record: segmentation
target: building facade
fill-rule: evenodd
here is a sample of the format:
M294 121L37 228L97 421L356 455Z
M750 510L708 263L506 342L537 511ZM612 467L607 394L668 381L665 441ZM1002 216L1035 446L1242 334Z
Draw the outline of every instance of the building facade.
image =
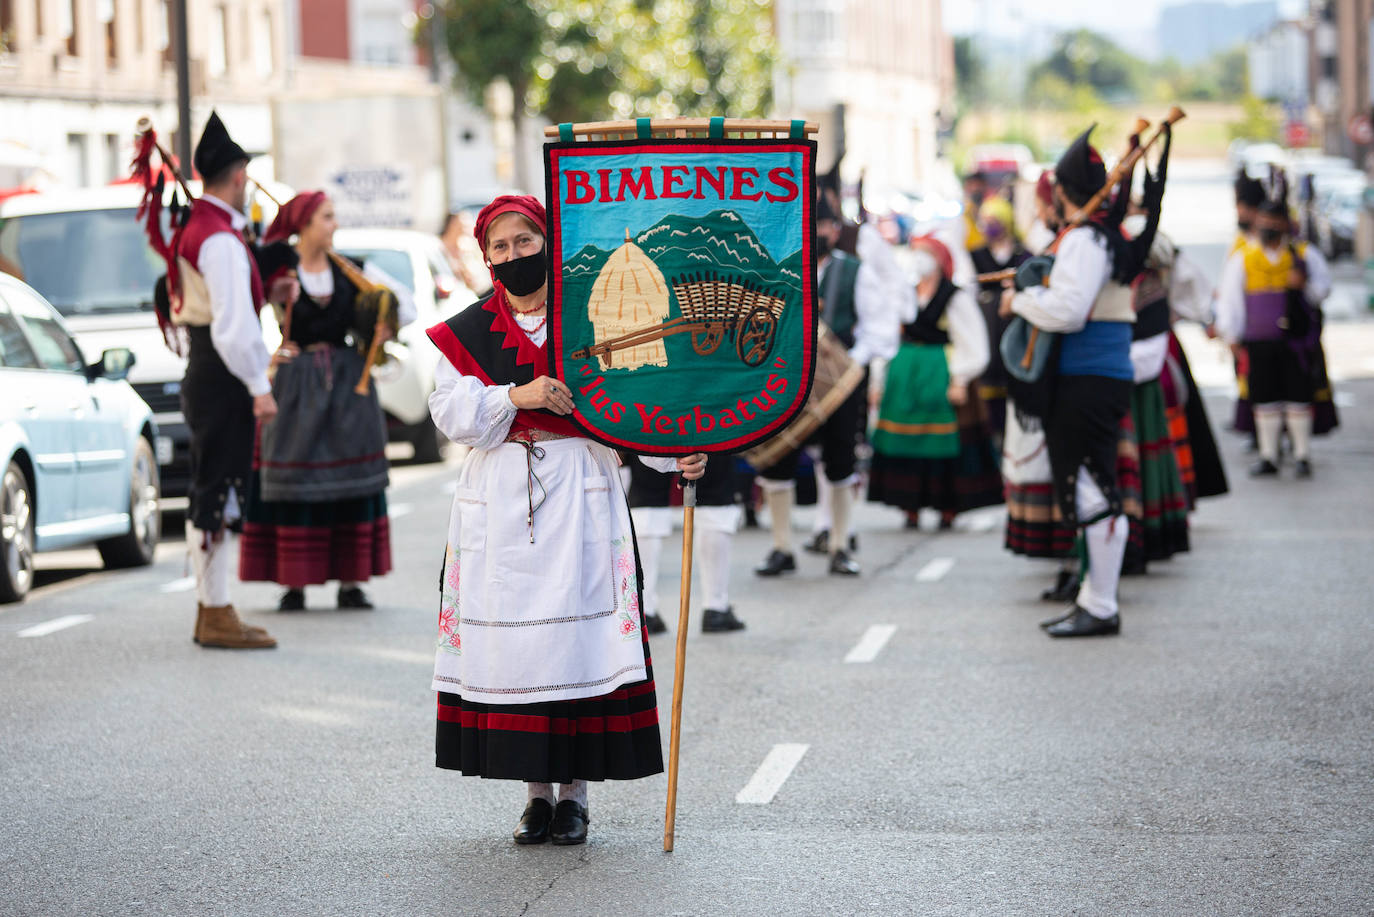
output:
M1287 103L1305 103L1309 96L1309 38L1306 23L1288 20L1276 23L1252 40L1247 48L1247 66L1251 93L1257 97Z
M1374 70L1371 66L1371 54L1374 50L1374 0L1313 0L1311 11L1312 28L1311 41L1313 87L1312 100L1321 115L1325 152L1346 156L1367 170L1374 170L1374 162L1369 161L1374 148L1367 132L1362 138L1357 123L1374 121Z
M774 81L775 108L780 117L803 117L820 123L818 170L828 170L842 147L844 154L841 173L846 182L855 182L862 173L869 189L912 190L933 179L937 166L939 114L953 96L953 53L951 40L943 28L940 0L776 0L773 18L781 59Z

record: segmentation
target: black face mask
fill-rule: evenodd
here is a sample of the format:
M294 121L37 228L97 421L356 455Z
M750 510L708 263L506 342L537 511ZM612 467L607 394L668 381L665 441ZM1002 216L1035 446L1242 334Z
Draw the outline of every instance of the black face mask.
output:
M1276 247L1283 238L1284 233L1278 230L1268 228L1264 228L1259 230L1258 236L1261 243L1267 247Z
M492 268L496 278L509 292L517 296L524 296L536 292L547 280L547 262L546 249L542 249L531 255L511 260L503 263L493 264Z
M982 191L971 191L968 196L970 201L976 206L981 206L986 196L986 192Z
M832 249L832 245L828 237L817 233L816 240L816 255L818 260L828 255Z
M1238 219L1237 225L1240 231L1247 234L1251 231L1253 223L1251 220Z

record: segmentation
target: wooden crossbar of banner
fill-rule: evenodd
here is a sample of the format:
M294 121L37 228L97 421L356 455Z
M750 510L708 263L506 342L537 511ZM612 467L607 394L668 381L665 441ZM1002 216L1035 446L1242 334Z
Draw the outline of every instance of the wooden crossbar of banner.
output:
M793 122L789 120L765 119L723 119L724 134L729 137L770 138L788 138L791 134ZM639 122L635 120L572 123L570 132L578 140L629 140L639 138ZM649 129L652 139L707 138L710 134L711 118L677 118L673 119L649 119ZM559 139L560 125L545 127L544 136L548 139ZM819 124L807 121L802 129L808 137L819 132Z

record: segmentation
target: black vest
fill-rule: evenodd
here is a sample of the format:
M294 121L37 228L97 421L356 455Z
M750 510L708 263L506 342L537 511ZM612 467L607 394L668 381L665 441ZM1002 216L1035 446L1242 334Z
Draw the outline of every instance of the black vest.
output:
M948 304L957 289L946 277L941 282L930 302L918 312L916 319L912 322L903 326L902 333L903 340L911 343L945 345L949 343L950 339L947 329L947 323L943 321Z

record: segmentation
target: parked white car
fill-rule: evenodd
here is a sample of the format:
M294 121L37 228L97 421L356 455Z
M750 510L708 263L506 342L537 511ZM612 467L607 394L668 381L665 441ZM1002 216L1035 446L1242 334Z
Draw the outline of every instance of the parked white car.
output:
M105 350L97 362L89 365L59 313L31 287L5 274L0 276L0 603L22 600L33 584L34 553L94 543L108 568L151 564L160 532L158 465L154 454L157 427L150 408L124 379L136 358L124 347Z
M391 440L410 440L415 449L415 460L425 462L441 460L440 448L446 441L433 425L427 400L434 387L434 371L439 355L425 330L475 301L477 297L455 274L436 235L411 230L354 228L337 230L334 237L335 249L365 267L371 264L404 285L413 297L417 315L415 321L400 330L398 347L388 343L387 350L394 363L377 371L378 396L387 415Z

